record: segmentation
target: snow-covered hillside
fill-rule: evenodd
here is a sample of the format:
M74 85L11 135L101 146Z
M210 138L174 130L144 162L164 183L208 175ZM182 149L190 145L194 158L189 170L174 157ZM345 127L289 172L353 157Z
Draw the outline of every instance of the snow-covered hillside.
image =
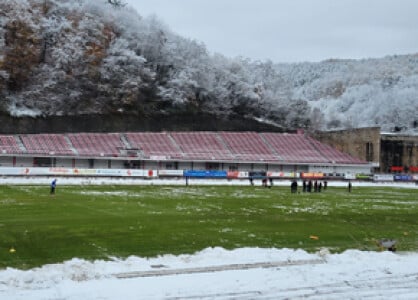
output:
M237 116L251 118L287 129L305 128L318 129L330 129L372 126L380 126L387 131L393 130L418 131L418 56L414 54L356 61L352 60L329 60L318 63L278 64L270 61L260 62L240 57L227 58L220 54L210 54L202 43L184 38L174 33L155 17L147 17L127 6L123 7L112 4L108 1L78 0L74 1L56 0L5 0L0 2L0 111L15 116L52 116L100 113L126 113L146 116L176 112L203 112L231 118Z
M394 56L377 59L353 60L330 60L319 63L306 63L295 65L277 65L277 71L287 78L293 84L291 98L305 100L309 102L313 112L313 124L318 123L321 129L344 128L354 128L372 126L380 126L389 131L394 129L403 130L408 128L418 130L418 55L408 55L404 56Z

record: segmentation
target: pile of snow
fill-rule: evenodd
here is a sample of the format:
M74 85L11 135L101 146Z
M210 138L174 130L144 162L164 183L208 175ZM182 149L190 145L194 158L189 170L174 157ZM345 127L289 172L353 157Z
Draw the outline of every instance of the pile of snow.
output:
M301 250L281 249L242 248L229 251L221 248L209 248L192 255L169 255L153 258L130 257L124 260L100 261L89 262L84 260L76 259L59 264L49 265L26 271L11 269L0 271L0 299L169 299L270 299L305 298L314 299L357 298L382 299L415 299L418 292L418 253L366 252L350 250L340 254L330 254L325 248L314 255Z

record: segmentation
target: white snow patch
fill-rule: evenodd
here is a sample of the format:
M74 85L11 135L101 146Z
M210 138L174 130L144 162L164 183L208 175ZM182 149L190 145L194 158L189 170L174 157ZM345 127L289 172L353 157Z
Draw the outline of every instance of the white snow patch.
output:
M42 115L42 111L41 111L38 109L29 108L21 106L22 107L17 107L13 102L8 108L8 110L11 116L18 117L26 116L33 117L37 117L41 115Z

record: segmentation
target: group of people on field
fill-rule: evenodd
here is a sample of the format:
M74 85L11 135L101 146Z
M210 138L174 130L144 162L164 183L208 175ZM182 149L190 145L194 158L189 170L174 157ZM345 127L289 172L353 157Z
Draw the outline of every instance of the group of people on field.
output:
M315 180L314 182L311 180L308 181L304 180L302 186L302 191L305 192L321 192L323 188L323 190L326 190L327 188L328 183L327 181L323 181L323 182Z
M262 186L265 187L271 188L273 185L273 178L269 177L264 177L266 178L262 178ZM251 186L254 186L254 179L253 177L249 177L249 181Z
M326 180L322 182L320 181L319 183L316 179L313 183L311 179L308 181L304 180L302 186L302 191L305 192L320 192L327 189L328 182ZM297 182L295 179L291 184L291 191L292 193L296 193L298 187ZM352 188L352 184L350 180L348 183L348 192L350 192L351 194Z

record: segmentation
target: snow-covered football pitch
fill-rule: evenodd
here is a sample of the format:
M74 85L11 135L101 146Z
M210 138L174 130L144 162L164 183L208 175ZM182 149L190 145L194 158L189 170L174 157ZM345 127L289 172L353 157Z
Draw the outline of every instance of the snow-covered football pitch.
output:
M266 238L261 239L257 236L269 237L264 230L249 232L249 227L242 228L243 240L263 241L261 245L254 244L239 246L223 248L222 240L228 239L236 228L230 222L217 229L218 239L215 243L191 253L177 254L164 253L151 256L111 254L103 259L88 259L78 257L25 270L7 267L0 271L0 299L7 299L324 299L348 298L353 299L415 299L418 292L418 256L413 241L417 240L418 232L417 224L401 218L399 213L414 214L418 209L418 191L415 186L408 184L389 184L389 189L380 184L375 188L383 191L373 196L367 188L367 198L361 198L367 205L361 205L357 189L367 184L354 183L352 195L346 196L345 183L330 183L330 194L335 187L335 195L345 195L342 202L325 203L319 196L308 198L311 203L307 206L302 194L290 195L289 182L282 182L268 192L286 195L276 201L270 199L267 208L244 206L241 212L252 222L262 222L254 216L265 213L267 219L269 208L288 218L318 215L327 218L335 214L338 219L338 209L348 209L359 215L364 214L366 218L378 220L375 224L387 222L395 231L385 232L387 226L382 226L379 236L364 224L364 235L353 232L345 235L356 247L335 252L341 245L334 247L332 242L323 247L322 241L328 237L319 233L314 221L310 233L299 240L298 247L280 247L272 235L270 247ZM189 214L221 209L214 199L216 188L212 181L198 183L211 185L206 189L200 190L192 186L197 183L192 181L190 190L180 182L155 187L164 198L173 199L189 195L213 202L210 206L197 207L196 202L175 206L176 211L183 212L185 219ZM146 189L125 192L118 188L100 189L92 188L88 183L113 186L114 182L68 182L58 179L57 195L49 198L57 202L69 183L73 194L98 199L102 196L111 201L116 197L126 198L147 205L147 201L140 199L151 192ZM12 196L6 196L3 189L0 195L1 206L23 211L28 207L28 203L16 201ZM247 187L230 192L244 201L263 193L265 189L257 184L251 191ZM398 240L398 252L382 251L372 243L380 238L392 238ZM3 262L7 264L7 257L15 257L23 250L14 245L6 244L2 241L0 249ZM21 193L48 194L48 179L36 186L17 186ZM11 213L8 218L2 216L0 230L7 236L10 222L24 229L17 217L20 213ZM212 225L217 226L216 215L211 215L215 222L204 224L203 228ZM289 202L278 201L293 196ZM409 245L406 252L403 248L403 243ZM89 211L93 216L101 211ZM317 242L319 247L309 247ZM101 213L111 215L108 210ZM269 228L279 232L280 228ZM371 242L363 247L359 244ZM352 197L352 203L346 201ZM350 220L346 220L351 229ZM193 243L193 236L188 241ZM249 183L242 182L243 187ZM406 190L408 195L403 199Z

